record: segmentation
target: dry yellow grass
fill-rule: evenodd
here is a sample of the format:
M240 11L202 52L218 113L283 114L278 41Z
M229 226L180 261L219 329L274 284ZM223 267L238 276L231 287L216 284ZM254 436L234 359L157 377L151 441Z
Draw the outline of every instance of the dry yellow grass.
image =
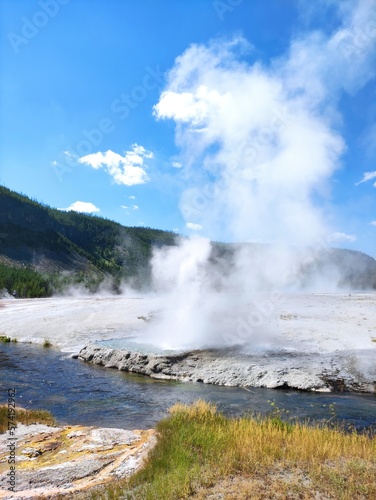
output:
M35 423L39 423L54 426L52 425L56 425L56 421L50 412L41 409L29 410L19 407L16 408L15 414L12 412L9 414L7 404L2 404L4 405L0 405L0 433L8 432L9 425L12 427L17 424L21 423L25 425L29 425ZM9 418L9 415L12 417L15 415L15 419Z
M319 428L297 423L284 423L280 417L227 419L216 411L215 407L199 400L195 405L189 406L178 404L171 408L169 417L158 424L159 442L151 453L145 468L127 482L115 483L105 491L98 492L90 498L111 498L175 500L181 498L210 499L338 499L376 499L376 437L344 432L338 429Z

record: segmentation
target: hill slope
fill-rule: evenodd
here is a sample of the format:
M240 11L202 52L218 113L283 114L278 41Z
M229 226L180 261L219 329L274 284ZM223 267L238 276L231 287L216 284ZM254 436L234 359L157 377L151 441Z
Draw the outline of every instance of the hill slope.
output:
M176 244L176 233L147 228L135 227L125 227L118 223L95 216L57 210L41 204L27 197L0 186L0 290L4 288L11 292L15 289L18 296L45 296L70 284L82 283L94 292L103 280L110 278L112 290L117 291L122 280L129 280L133 286L140 288L150 286L150 267L149 263L153 247ZM323 282L327 283L330 290L338 287L346 289L376 289L376 260L360 252L340 249L328 249L324 260L308 262L298 272L299 282L295 283L298 287L308 290ZM211 263L215 268L215 274L222 277L228 275L236 264L235 257L240 247L250 261L254 261L256 268L259 258L270 246L259 244L247 244L239 245L213 243ZM274 284L269 282L265 286L270 289Z
M9 265L28 267L43 273L74 274L97 282L107 276L111 276L117 279L132 278L139 284L146 282L149 274L149 261L153 246L174 245L176 236L174 233L146 228L125 227L115 222L95 216L81 214L76 212L66 212L48 207L4 187L0 187L0 262Z

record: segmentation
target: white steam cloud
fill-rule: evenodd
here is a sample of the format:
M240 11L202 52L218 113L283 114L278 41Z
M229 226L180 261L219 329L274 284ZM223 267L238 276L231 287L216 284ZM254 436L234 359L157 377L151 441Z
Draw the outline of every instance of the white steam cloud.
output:
M340 159L346 147L337 129L338 119L337 102L342 92L354 94L376 75L375 41L369 21L375 13L374 1L338 2L338 14L342 16L342 26L330 36L320 32L309 33L291 42L288 54L266 65L254 60L250 44L240 36L227 41L217 40L205 45L194 44L178 57L169 74L167 85L154 109L155 118L173 120L176 125L176 142L181 150L182 170L188 185L182 196L180 207L188 227L203 226L209 238L243 242L261 241L274 244L260 256L251 255L249 250L239 249L228 275L220 277L221 286L246 293L284 284L286 276L295 272L304 263L314 261L315 257L300 250L291 251L291 247L300 248L314 247L329 234L346 241L354 241L355 236L333 230L327 223L322 201L333 173L341 166ZM231 301L220 299L214 291L218 276L210 275L211 247L208 240L195 238L191 241L183 241L180 247L154 252L153 267L156 288L170 292L167 309L159 329L164 345L209 345L221 343L218 338L213 342L212 329L213 319L221 311L232 307ZM358 40L360 32L366 41L360 50Z

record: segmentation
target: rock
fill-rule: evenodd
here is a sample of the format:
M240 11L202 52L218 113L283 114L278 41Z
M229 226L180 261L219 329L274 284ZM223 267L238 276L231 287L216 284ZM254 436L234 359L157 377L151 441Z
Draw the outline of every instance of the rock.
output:
M359 359L362 360L362 352L357 352L356 363L349 353L345 351L329 353L304 353L273 352L258 354L247 354L237 349L217 349L199 350L170 355L143 354L119 349L111 349L88 343L79 353L79 359L95 364L103 364L103 359L108 360L105 366L147 375L153 378L187 381L193 380L211 384L233 386L278 388L282 387L314 391L338 391L375 392L376 371L374 367L369 369L369 376L359 369ZM370 355L365 352L364 364Z
M42 452L40 449L30 448L26 448L20 452L24 455L29 458L36 457L42 454Z
M51 427L39 425L24 426L20 424L16 430L17 455L16 470L16 495L7 494L9 467L7 461L6 434L0 435L0 499L21 498L52 498L65 495L70 499L74 493L108 482L114 478L126 477L138 470L150 449L154 446L156 439L154 430L131 431L120 429L73 426L63 427Z

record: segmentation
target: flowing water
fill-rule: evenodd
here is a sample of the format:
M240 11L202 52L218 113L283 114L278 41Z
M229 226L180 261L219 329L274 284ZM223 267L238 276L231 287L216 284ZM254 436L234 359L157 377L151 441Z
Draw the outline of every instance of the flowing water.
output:
M316 393L309 393L290 390L279 390L256 388L246 389L199 384L157 380L144 376L122 372L88 364L72 359L66 354L54 349L27 344L0 344L0 402L6 402L8 388L15 388L17 405L28 408L42 408L50 410L60 424L79 424L132 429L154 427L157 421L167 415L168 408L178 401L186 403L190 403L200 398L213 402L227 415L239 415L251 412L267 413L271 411L271 402L275 401L276 406L288 410L290 416L302 419L329 419L332 415L330 405L335 404L335 411L338 418L359 428L376 427L376 399L374 395Z

